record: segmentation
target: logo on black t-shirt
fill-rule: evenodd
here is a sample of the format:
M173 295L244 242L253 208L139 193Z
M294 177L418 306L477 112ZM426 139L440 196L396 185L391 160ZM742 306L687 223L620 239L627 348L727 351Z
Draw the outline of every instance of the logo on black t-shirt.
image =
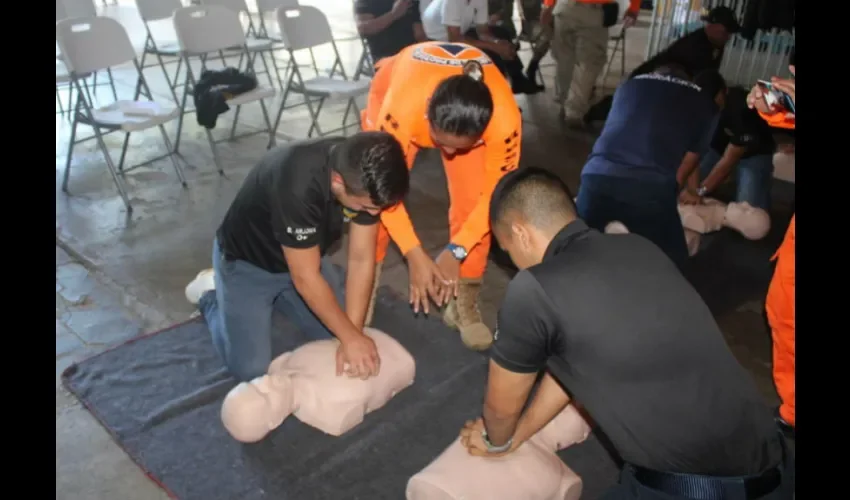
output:
M358 215L358 212L344 206L342 206L343 220L347 223L349 222Z

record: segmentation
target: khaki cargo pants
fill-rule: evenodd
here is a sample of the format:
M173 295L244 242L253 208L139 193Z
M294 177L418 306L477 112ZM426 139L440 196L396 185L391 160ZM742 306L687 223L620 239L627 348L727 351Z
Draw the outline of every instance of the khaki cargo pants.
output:
M553 10L554 30L551 49L557 68L556 78L560 93L558 100L564 110L566 119L581 119L589 109L594 84L607 63L607 50L609 34L608 28L603 26L603 12L600 4L578 2L577 0L560 1Z

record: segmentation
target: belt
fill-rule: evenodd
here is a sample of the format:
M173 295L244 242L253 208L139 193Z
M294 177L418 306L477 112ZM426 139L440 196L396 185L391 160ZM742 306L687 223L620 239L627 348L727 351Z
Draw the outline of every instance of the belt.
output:
M719 500L742 499L751 500L760 498L779 488L782 482L782 476L784 467L787 462L787 450L785 440L780 431L778 436L782 452L782 458L779 465L771 468L757 476L717 477L689 474L661 472L633 465L627 464L632 470L634 479L646 487L668 494L696 500Z
M630 465L636 480L643 485L649 488L672 495L698 500L724 500L732 498L737 498L750 500L760 498L777 489L781 483L781 466L774 467L758 476L742 477L716 477L697 475L661 472Z

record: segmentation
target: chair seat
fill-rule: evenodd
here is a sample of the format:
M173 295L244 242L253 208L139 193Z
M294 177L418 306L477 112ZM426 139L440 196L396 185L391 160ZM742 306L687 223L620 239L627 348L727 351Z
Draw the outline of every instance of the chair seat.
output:
M248 51L261 51L268 50L272 49L275 43L280 43L272 39L248 37L246 40L246 46ZM241 51L243 48L233 48L232 50Z
M146 51L149 53L169 56L178 56L181 52L180 47L178 42L174 41L167 41L156 44L156 49L150 48Z
M337 97L350 98L368 94L370 83L370 79L362 79L354 81L344 80L327 77L315 77L304 81L303 88L305 94L323 96L333 98Z
M256 87L254 90L240 94L226 101L228 105L237 106L253 102L272 97L276 94L275 89L267 87Z
M111 128L120 128L127 132L140 131L166 123L178 117L180 112L178 108L171 106L164 106L158 103L150 101L141 101L119 100L109 105L93 110L94 125Z

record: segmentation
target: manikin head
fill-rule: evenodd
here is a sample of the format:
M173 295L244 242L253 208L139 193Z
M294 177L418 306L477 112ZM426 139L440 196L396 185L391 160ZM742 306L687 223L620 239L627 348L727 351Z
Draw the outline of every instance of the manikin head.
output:
M759 240L766 236L770 229L770 218L768 213L764 210L759 208L753 207L746 202L734 202L727 205L725 216L725 224L735 229L739 232L746 238L750 240Z
M542 261L547 249L557 233L565 226L576 219L576 210L567 186L555 175L542 169L532 167L511 172L502 178L494 191L491 201L490 212L491 230L501 248L507 252L516 266L521 270L538 264Z
M221 419L226 429L236 440L246 443L258 442L270 432L278 427L294 410L293 391L291 386L292 380L285 374L268 374L257 378L248 383L241 383L229 392L225 398L221 411Z
M733 10L725 6L719 6L712 9L702 20L706 23L704 27L706 34L713 45L718 48L724 47L734 34L740 32L740 26Z
M361 132L349 137L333 149L334 165L331 174L331 191L342 206L356 212L367 212L373 215L400 202L407 194L409 187L409 173L402 147L393 136L385 132Z
M494 105L491 93L484 81L484 69L478 61L470 60L464 64L462 74L449 77L438 84L428 103L427 116L432 141L448 157L467 152L481 143L481 139L492 117Z

